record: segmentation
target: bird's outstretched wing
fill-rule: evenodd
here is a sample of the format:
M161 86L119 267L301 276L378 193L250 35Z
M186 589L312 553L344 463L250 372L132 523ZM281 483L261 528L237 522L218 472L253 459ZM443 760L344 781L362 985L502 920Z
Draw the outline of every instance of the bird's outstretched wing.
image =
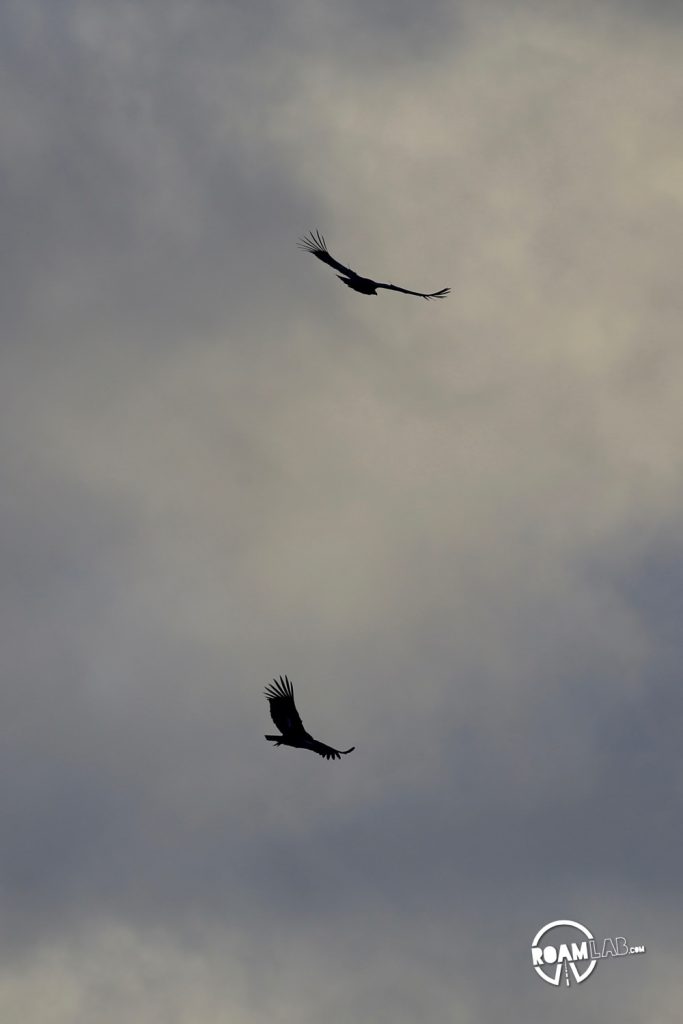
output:
M356 272L340 263L330 255L324 237L317 231L310 231L308 236L305 236L299 240L297 244L299 248L312 254L328 265L343 273L346 277L357 277Z
M427 300L446 297L450 292L450 286L433 293L422 293L410 290L388 283L376 283L376 288L380 288L388 290L392 290L406 294L422 297Z
M264 693L270 704L270 712L273 722L284 735L299 734L304 734L303 724L294 702L292 685L287 676L276 679L266 687Z
M325 759L341 759L341 756L349 753L355 750L355 746L343 751L337 750L321 742L311 738L306 744L307 748L317 753Z

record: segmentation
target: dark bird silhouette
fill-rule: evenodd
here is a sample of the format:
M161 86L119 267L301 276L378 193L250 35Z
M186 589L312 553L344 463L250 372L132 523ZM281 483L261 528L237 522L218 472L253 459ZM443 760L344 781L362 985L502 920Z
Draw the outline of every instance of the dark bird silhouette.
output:
M324 237L317 231L311 231L308 236L304 237L297 243L299 248L314 255L320 260L340 272L337 276L350 288L365 295L377 295L377 289L391 290L428 299L444 298L450 291L449 286L433 293L422 293L410 290L388 283L378 282L368 278L362 277L350 268L340 263L330 255Z
M277 746L284 745L312 750L326 759L340 759L342 754L347 754L353 751L355 747L340 751L316 740L305 731L294 702L292 685L286 676L268 685L264 692L270 704L270 712L272 720L281 732L281 735L266 735L265 738Z

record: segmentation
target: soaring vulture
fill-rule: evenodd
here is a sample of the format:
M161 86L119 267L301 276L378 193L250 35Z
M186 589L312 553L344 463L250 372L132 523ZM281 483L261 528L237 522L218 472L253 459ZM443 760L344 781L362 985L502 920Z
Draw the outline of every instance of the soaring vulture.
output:
M340 751L316 740L305 731L294 702L292 685L287 676L268 685L264 692L270 704L270 715L282 735L265 735L266 739L272 742L277 746L284 745L312 750L326 759L340 759L342 754L349 754L355 747Z
M451 288L447 287L433 293L422 293L410 290L388 283L379 282L361 276L351 269L338 262L329 252L323 236L317 231L311 231L308 236L301 238L297 244L299 248L314 255L320 260L340 272L337 276L350 288L365 295L377 295L377 289L391 290L428 299L443 298L450 292Z

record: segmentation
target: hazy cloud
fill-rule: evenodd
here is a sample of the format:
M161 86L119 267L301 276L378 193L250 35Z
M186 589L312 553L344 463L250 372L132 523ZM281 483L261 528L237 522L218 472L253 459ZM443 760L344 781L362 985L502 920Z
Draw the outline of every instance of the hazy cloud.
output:
M30 2L3 7L2 181L0 591L4 710L0 732L2 966L0 1016L50 1024L120 1021L456 1020L674 1022L680 1002L678 919L681 778L679 708L683 417L680 400L681 30L672 5L508 4L371 5ZM529 944L542 923L565 916L648 945L647 956L603 965L576 991L551 991L531 971ZM300 751L270 749L264 684L287 671L308 729L354 754L332 766ZM352 295L294 243L315 226L354 269L418 288L453 288L444 303Z

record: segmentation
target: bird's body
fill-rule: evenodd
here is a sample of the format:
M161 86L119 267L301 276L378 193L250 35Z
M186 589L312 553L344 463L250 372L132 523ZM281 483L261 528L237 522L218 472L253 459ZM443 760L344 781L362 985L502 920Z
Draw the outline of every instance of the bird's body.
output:
M340 751L314 739L304 728L294 702L292 685L286 676L268 685L264 691L270 705L271 717L281 733L280 735L265 735L266 739L278 746L283 745L312 750L326 759L340 759L342 755L353 751L355 747Z
M301 239L297 244L303 250L310 253L323 262L341 273L336 274L344 284L353 290L366 295L377 295L377 289L391 290L428 299L443 298L450 292L450 288L446 287L434 293L422 293L406 289L389 283L379 282L359 275L349 267L342 264L329 254L326 243L322 235L316 231Z
M337 275L340 280L350 288L360 293L368 295L377 295L377 290L378 284L372 280L356 275L352 278L348 278L341 275Z

